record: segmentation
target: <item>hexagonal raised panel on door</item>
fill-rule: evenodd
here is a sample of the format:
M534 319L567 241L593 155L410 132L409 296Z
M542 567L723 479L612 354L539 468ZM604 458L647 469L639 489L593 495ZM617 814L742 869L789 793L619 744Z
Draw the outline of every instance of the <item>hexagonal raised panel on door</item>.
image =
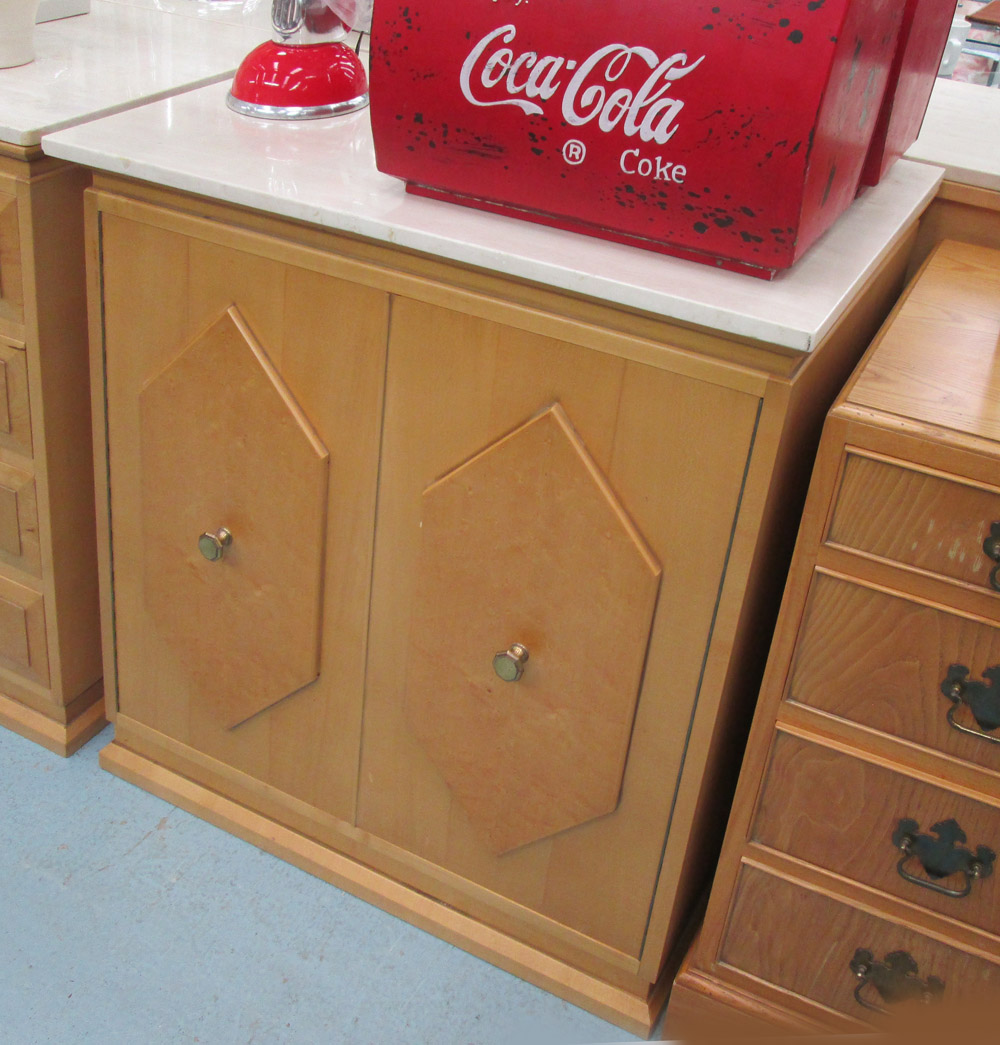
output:
M222 726L232 728L316 679L319 673L323 553L328 485L328 452L237 310L232 307L141 390L140 407L144 601L148 611L191 682L195 698L207 701ZM224 530L232 534L217 560L207 558L211 541L201 551L199 536Z
M618 802L660 579L660 566L600 472L559 404L552 406L431 485L423 492L421 550L408 649L405 708L412 732L487 845L498 855L614 811Z

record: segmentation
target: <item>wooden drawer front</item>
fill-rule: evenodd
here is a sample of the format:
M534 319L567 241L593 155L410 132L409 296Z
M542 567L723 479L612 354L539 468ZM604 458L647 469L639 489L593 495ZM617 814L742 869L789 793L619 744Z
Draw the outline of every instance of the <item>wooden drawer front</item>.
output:
M27 370L24 350L0 338L0 446L29 456L32 451Z
M872 1019L875 1015L855 997L884 1008L890 1007L872 982L862 983L850 967L859 951L866 952L883 968L886 957L903 952L916 967L915 977L925 985L931 976L943 984L943 997L950 1001L980 1001L1000 992L1000 967L857 908L747 865L740 875L720 958L724 964L805 998L861 1020ZM897 968L908 962L906 958L896 957Z
M815 707L869 727L990 768L1000 769L1000 728L991 728L994 716L1000 716L1000 679L991 679L1000 663L1000 629L977 618L962 615L818 571L814 578L788 685L787 699ZM956 703L943 693L952 665L968 668L969 674L964 690L977 711L966 701Z
M1000 523L1000 489L986 487L849 452L846 458L842 482L827 538L828 542L898 564L992 591L991 572L997 564L984 553L983 546L993 523Z
M0 666L9 669L43 684L48 684L49 678L43 599L42 594L6 578L0 576Z
M19 227L16 196L0 184L0 329L6 320L19 325L23 320L22 265L21 261Z
M0 462L0 561L38 575L41 569L36 496L34 478L28 473Z
M1000 875L993 875L995 855L1000 852L1000 809L924 783L895 772L787 734L778 733L751 836L752 840L989 932L1000 932ZM967 873L971 861L979 862L981 878ZM908 853L901 849L909 837Z

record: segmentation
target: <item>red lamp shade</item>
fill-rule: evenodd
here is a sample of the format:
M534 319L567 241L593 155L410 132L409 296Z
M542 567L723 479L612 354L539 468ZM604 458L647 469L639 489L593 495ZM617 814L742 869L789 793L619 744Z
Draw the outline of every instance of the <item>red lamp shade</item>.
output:
M236 73L226 102L229 108L239 113L267 119L312 119L345 114L365 107L369 101L367 77L363 65L355 52L343 42L337 40L305 44L289 44L267 41L248 53Z

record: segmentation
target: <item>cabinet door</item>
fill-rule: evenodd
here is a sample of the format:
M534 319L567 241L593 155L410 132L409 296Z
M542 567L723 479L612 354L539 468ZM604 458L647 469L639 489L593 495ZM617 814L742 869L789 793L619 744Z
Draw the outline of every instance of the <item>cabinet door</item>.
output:
M640 954L756 421L759 399L744 392L415 301L394 299L390 340L358 825L385 841L396 872L417 881L429 863L447 871L443 896L482 919L554 949L580 947L626 969Z
M289 262L291 256L319 266L315 253L283 247L281 262L271 257L272 241L201 221L139 208L135 217L102 214L103 282L116 654L120 715L255 780L342 819L353 819L357 763L387 304L385 295Z

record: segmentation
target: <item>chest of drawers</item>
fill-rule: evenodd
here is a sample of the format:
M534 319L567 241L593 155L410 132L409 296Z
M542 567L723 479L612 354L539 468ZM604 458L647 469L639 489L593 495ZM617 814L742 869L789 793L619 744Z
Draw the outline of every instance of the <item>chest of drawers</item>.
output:
M43 156L37 147L25 148L0 143L0 723L63 755L71 753L104 725L101 679L102 673L93 491L82 200L89 173Z
M1000 989L1000 876L994 874L1000 834L1000 252L946 241L932 255L830 413L824 433L727 837L702 931L674 985L667 1026L673 1034L740 1014L770 1023L861 1030L900 1000L943 995L960 1003L980 1001Z

